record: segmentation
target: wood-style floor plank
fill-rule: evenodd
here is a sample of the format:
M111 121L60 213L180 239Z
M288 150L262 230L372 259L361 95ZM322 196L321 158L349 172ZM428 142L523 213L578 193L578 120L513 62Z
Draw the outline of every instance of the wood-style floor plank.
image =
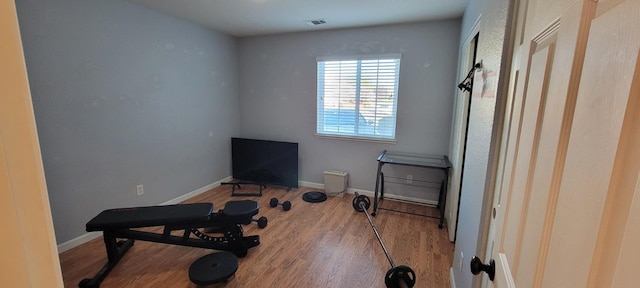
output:
M244 235L261 235L261 245L250 249L246 257L239 259L239 267L235 275L226 283L210 286L231 288L240 287L384 287L384 277L390 266L363 212L355 212L352 206L353 195L333 197L322 203L309 203L302 200L302 194L315 189L303 187L288 191L271 187L264 190L262 197L231 197L231 186L220 186L184 202L213 202L215 210L222 209L225 203L232 200L251 199L259 202L260 210L258 216L268 217L268 226L263 230L254 225L244 225ZM437 229L437 219L380 210L373 220L383 239L396 265L409 265L416 273L417 282L415 287L449 287L449 269L452 265L454 244L448 241L446 229ZM101 287L197 287L187 279L189 266L200 257L209 254L213 250L138 241L103 282ZM66 287L76 287L81 279L92 277L106 261L106 254L101 237L60 254L61 266ZM383 206L421 214L438 215L435 209L418 205L389 201L385 201ZM281 202L287 200L292 201L292 210L284 212L280 207L274 208L269 207L269 200L276 196ZM242 190L251 191L257 187L243 184Z

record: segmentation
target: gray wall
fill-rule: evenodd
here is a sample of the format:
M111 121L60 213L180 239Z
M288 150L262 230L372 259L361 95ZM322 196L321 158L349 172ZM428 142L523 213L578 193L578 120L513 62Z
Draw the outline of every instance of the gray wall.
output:
M483 203L486 193L490 201L493 191L486 188L492 178L489 174L492 149L498 146L492 136L497 105L502 96L499 92L502 82L508 80L508 75L501 75L505 64L504 47L507 31L507 19L510 0L476 0L469 3L463 17L463 31L461 37L461 44L468 35L477 18L481 15L477 53L477 62L482 61L484 74L489 76L484 79L476 79L474 85L474 93L476 87L481 87L482 97L472 96L469 120L466 151L460 200L457 236L453 265L455 287L474 287L479 284L480 276L473 276L470 271L469 264L472 256L476 255L484 261L483 256L479 251L484 251L484 247L479 247L478 242L484 242L481 224L481 217L483 213L488 215L489 211L483 211ZM461 254L465 255L463 260Z
M455 86L455 76L460 34L460 19L422 23L364 28L286 34L243 38L239 39L241 136L264 139L299 142L300 180L323 183L323 171L329 169L346 171L350 173L350 187L372 191L375 185L376 159L379 153L385 149L421 153L446 154L449 146L451 109ZM389 144L318 138L314 136L316 126L316 56L327 56L392 53L402 53L399 87L397 130L397 144ZM417 181L422 176L430 174L423 171L401 172L397 174L412 173ZM408 196L425 197L417 194Z
M84 234L84 224L103 209L115 207L158 204L188 193L230 175L230 136L240 129L239 123L237 46L234 38L121 1L93 1L71 0L51 1L19 0L17 6L33 101L57 240L59 244ZM137 184L144 184L145 195L136 197Z

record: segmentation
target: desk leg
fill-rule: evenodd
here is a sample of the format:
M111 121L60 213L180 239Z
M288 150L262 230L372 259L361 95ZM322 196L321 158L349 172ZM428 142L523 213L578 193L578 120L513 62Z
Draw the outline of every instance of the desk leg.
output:
M372 216L376 216L377 211L378 207L378 193L381 192L382 194L382 190L379 190L379 187L381 179L382 172L381 171L383 164L382 162L378 162L378 166L376 176L376 182L374 192L375 190L374 197L374 206L373 211L371 214Z
M380 174L380 200L384 199L384 185L385 181L384 178L384 174L382 171Z
M440 191L440 195L438 203L438 207L440 211L440 222L438 226L441 230L443 227L443 225L445 217L446 204L448 181L448 175L449 169L443 169L444 173L444 178L441 187Z

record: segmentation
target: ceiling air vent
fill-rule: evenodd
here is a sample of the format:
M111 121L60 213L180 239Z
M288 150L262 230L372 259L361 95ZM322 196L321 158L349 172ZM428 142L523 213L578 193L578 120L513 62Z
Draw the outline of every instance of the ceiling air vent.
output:
M315 19L313 20L309 20L305 21L306 24L310 26L316 26L324 24L326 24L326 21L323 19Z

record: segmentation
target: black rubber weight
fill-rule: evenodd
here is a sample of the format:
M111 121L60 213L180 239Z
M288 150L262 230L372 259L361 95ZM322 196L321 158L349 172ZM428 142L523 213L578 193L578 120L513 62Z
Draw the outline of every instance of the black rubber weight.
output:
M189 277L192 282L198 285L209 285L225 281L232 276L233 276L238 268L238 258L233 253L227 252L218 252L209 254L202 257L192 263L189 269Z
M316 191L310 191L312 192L308 192L304 193L302 197L304 201L312 203L316 203L325 201L327 198L326 194L322 192Z
M415 273L409 266L402 265L391 268L386 274L385 279L385 283L387 288L400 288L405 287L410 288L414 287L416 280Z

